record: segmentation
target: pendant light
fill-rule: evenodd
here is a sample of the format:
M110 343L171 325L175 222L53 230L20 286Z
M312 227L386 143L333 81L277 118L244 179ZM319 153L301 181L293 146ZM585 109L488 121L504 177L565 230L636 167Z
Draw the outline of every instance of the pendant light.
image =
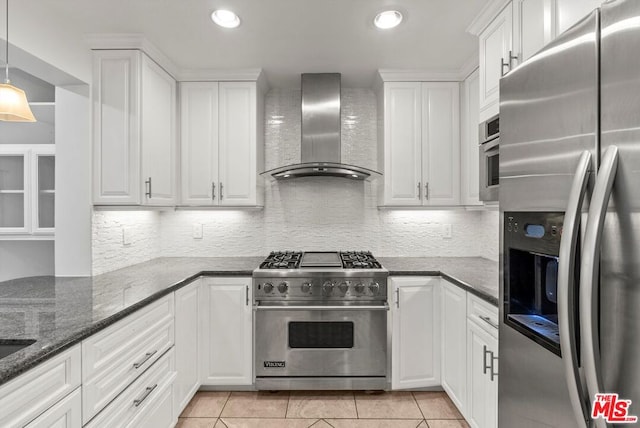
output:
M0 120L14 122L37 122L30 108L24 91L10 84L9 75L9 43L8 39L9 27L9 0L6 0L6 55L5 78L5 82L0 85Z

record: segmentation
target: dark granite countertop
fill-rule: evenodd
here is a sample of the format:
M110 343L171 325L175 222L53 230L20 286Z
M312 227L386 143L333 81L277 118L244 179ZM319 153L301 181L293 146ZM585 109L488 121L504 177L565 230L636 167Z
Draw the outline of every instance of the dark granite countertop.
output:
M0 282L0 342L35 338L35 343L0 360L0 385L73 345L151 302L185 285L202 274L221 276L249 276L265 257L233 257L229 258L160 258L93 277L56 277L48 276L24 278Z
M385 268L389 270L391 276L398 275L441 276L490 303L497 306L499 293L499 271L498 262L478 257L382 257L377 258Z
M139 309L187 284L200 275L219 276L249 276L265 257L185 258L160 258L93 277L56 277L48 276L24 278L0 282L0 343L34 338L35 343L7 357L0 359L0 385ZM498 263L481 258L399 258L379 258L380 262L389 270L391 275L440 275L493 304L497 304L498 290Z

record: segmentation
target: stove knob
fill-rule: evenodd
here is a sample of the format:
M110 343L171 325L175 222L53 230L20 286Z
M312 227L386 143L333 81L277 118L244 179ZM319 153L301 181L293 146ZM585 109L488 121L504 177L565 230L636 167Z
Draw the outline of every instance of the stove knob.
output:
M267 294L272 292L274 287L272 283L268 283L268 282L264 284L263 287L264 292L267 293Z
M326 281L323 285L322 287L325 294L331 294L335 285L331 282L330 281Z
M372 293L373 294L375 295L379 293L380 287L378 283L376 282L369 284L369 288Z
M344 293L345 295L349 288L349 284L346 282L342 282L338 287L339 290L343 295Z
M310 291L312 286L311 283L307 282L306 282L301 285L301 289L303 293L309 293Z
M357 293L360 294L364 292L365 288L365 286L361 283L357 283L354 288Z
M288 289L288 284L285 282L281 282L277 287L279 292L281 293L285 293Z

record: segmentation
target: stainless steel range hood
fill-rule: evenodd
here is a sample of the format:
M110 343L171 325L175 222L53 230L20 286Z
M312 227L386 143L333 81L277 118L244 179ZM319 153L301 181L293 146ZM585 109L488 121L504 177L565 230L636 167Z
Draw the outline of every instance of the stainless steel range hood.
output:
M347 178L355 180L368 180L379 177L380 173L366 168L342 163L341 156L341 75L337 73L302 74L302 110L301 163L276 168L265 172L260 175L270 176L276 179L289 179L312 176L331 176Z

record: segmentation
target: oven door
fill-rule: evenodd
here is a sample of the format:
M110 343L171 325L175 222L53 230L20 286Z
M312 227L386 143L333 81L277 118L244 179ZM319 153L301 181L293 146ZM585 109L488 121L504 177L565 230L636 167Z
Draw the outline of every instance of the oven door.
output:
M346 305L321 305L305 302L263 303L255 307L255 374L257 379L264 377L385 377L387 368L387 319L388 305L384 302L350 303Z
M479 194L479 199L486 202L499 200L499 137L488 142L481 144L479 148L479 179L480 183Z

